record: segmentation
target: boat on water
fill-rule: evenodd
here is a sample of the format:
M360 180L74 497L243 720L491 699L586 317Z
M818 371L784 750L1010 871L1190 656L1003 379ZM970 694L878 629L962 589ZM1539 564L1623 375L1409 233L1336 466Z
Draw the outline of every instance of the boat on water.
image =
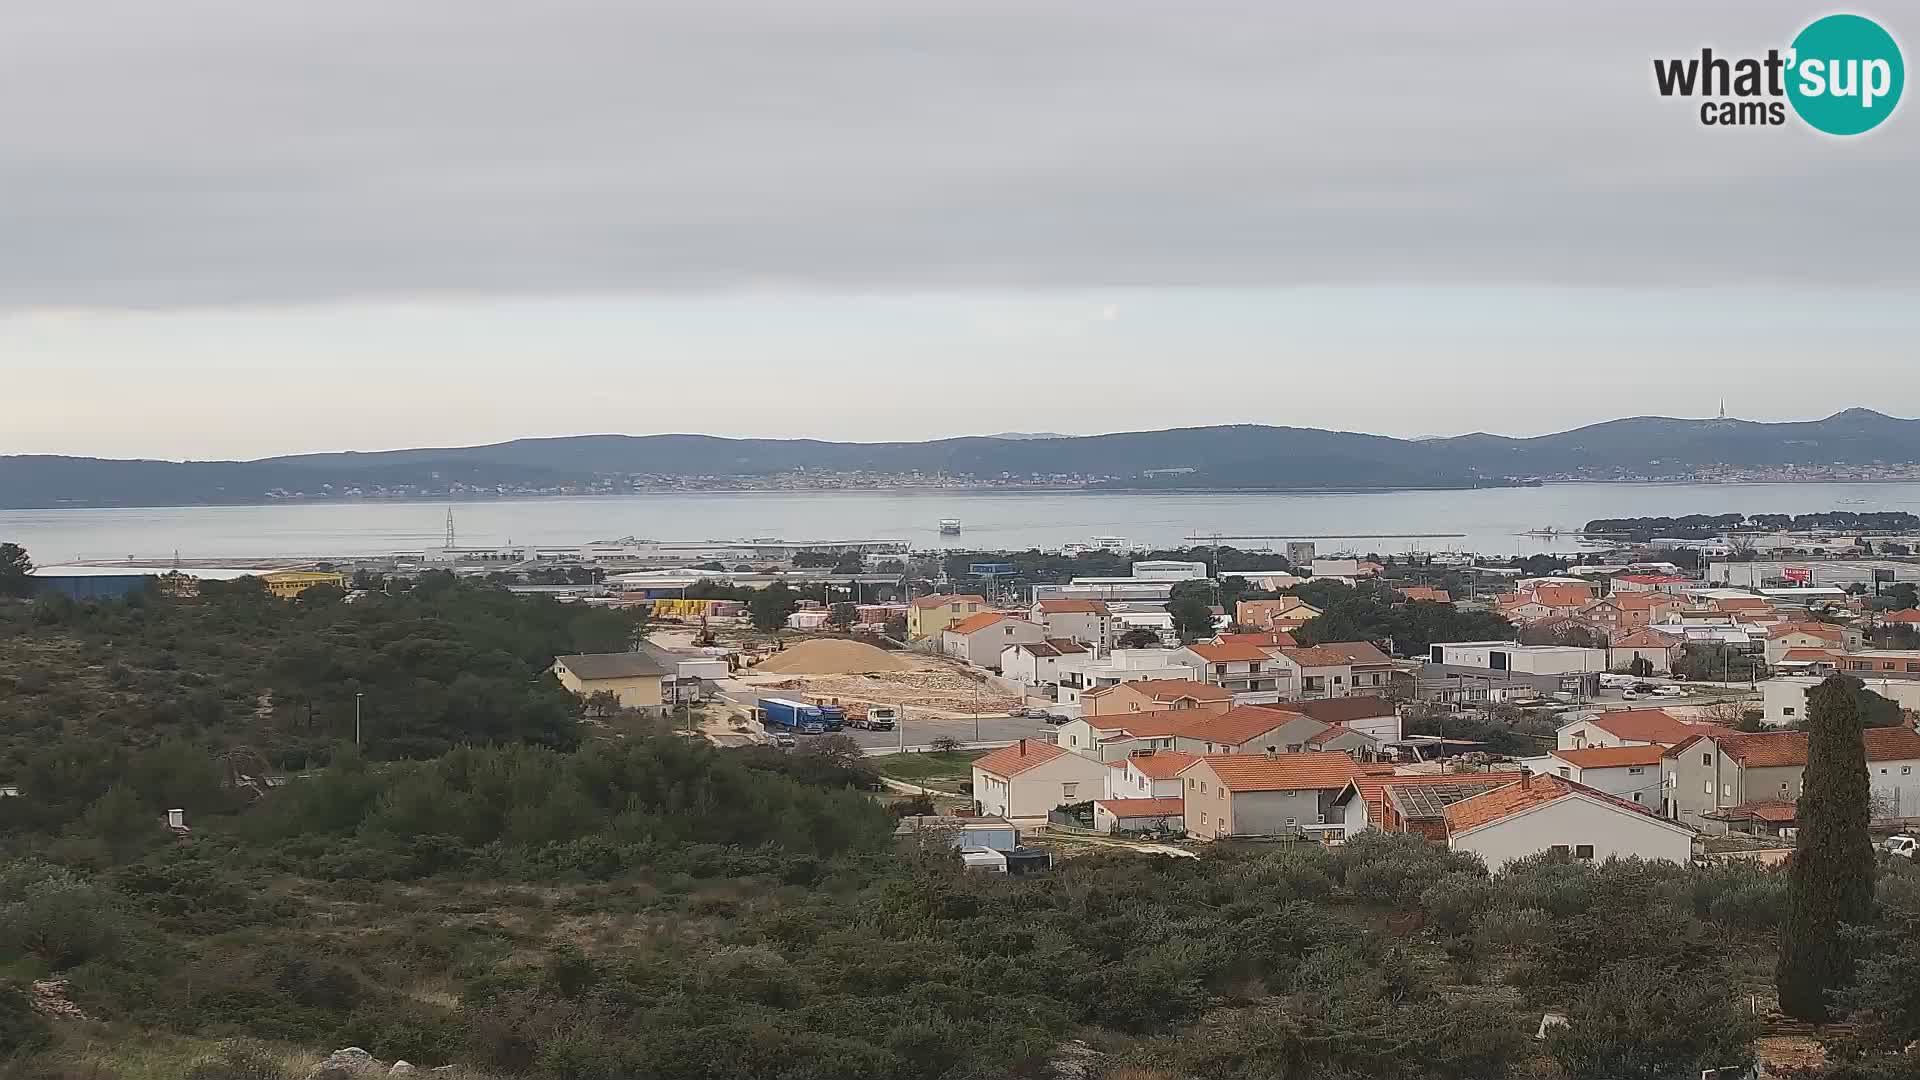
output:
M948 518L939 520L938 527L939 534L943 536L957 536L961 534L961 521L956 518Z

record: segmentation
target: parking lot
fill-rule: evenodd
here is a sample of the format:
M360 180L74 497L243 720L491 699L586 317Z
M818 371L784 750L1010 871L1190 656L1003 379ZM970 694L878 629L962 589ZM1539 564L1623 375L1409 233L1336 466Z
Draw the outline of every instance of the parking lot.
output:
M937 738L952 738L964 744L981 743L1010 743L1022 738L1032 738L1052 742L1055 728L1038 719L1015 718L1002 715L981 715L976 726L973 718L911 719L895 731L881 732L847 729L845 733L870 750L878 752L892 751L903 745L909 749L924 748Z

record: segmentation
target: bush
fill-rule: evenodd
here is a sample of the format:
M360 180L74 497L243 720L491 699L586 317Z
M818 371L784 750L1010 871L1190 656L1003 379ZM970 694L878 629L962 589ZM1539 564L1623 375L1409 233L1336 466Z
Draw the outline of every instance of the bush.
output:
M1459 935L1470 931L1475 917L1489 905L1493 890L1485 875L1457 870L1438 880L1421 894L1420 905L1430 924L1448 934Z
M23 1055L36 1052L51 1043L51 1028L35 1009L30 995L24 988L12 983L0 983L0 1060L16 1055Z
M71 871L44 863L20 860L0 871L0 952L27 953L39 958L56 970L114 953L125 926L109 892Z
M264 1049L249 1043L230 1043L221 1047L214 1057L195 1063L184 1076L182 1080L289 1080L277 1059Z
M1569 1011L1569 1024L1549 1032L1546 1050L1572 1080L1655 1080L1696 1075L1707 1069L1746 1067L1751 1061L1751 1046L1759 1031L1758 1020L1744 1012L1728 989L1717 980L1700 980L1691 971L1671 969L1651 961L1635 961L1614 967L1589 983Z

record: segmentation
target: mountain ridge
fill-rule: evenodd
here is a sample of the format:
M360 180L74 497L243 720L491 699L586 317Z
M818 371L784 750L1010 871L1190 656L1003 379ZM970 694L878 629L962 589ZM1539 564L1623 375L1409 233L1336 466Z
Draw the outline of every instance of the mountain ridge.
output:
M1485 432L1417 439L1289 426L1234 424L1086 435L970 436L915 442L852 443L813 439L751 439L684 433L633 435L616 433L531 437L474 446L307 453L247 460L179 461L48 455L0 456L0 508L212 504L365 497L566 493L658 487L728 487L775 477L868 474L897 478L917 476L1000 486L1041 485L1167 490L1246 489L1390 489L1508 485L1543 478L1628 479L1686 475L1703 467L1771 469L1805 466L1920 464L1920 423L1856 406L1816 420L1773 423L1727 418L1625 417L1540 436L1504 436Z

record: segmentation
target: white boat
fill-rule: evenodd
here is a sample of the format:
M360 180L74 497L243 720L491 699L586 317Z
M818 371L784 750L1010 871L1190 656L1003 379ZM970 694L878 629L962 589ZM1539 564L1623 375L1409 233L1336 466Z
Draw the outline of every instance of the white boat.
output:
M939 520L939 534L945 536L956 536L961 534L961 523L959 519L953 518Z

